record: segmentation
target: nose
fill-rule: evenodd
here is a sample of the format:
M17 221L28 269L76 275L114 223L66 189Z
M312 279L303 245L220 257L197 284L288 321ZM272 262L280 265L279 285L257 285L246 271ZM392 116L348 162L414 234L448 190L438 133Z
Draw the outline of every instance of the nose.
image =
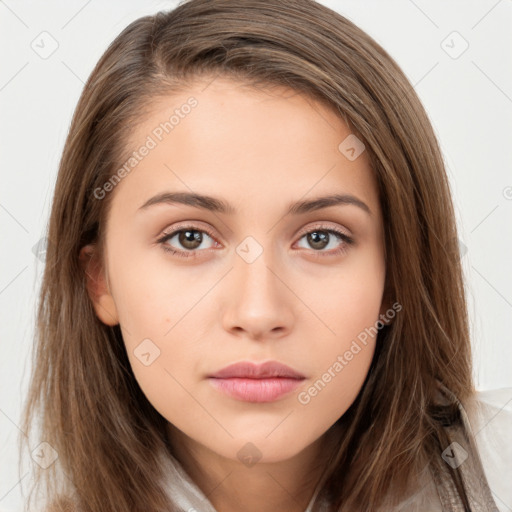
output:
M228 278L229 282L223 301L221 309L223 328L227 331L238 336L260 341L268 339L276 339L286 336L292 329L294 320L293 301L294 296L289 287L286 274L266 250L255 261L249 262L236 255L234 266Z

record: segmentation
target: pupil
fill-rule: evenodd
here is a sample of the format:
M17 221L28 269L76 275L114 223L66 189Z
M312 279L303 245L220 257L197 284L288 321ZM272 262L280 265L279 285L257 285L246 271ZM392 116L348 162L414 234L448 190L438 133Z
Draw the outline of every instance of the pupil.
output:
M196 248L201 244L201 240L202 236L201 233L195 230L186 230L181 232L179 236L181 244L185 247L192 249Z
M314 231L316 232L311 233L308 235L309 241L312 245L313 247L318 248L322 248L326 246L328 242L328 233L324 232L320 232Z
M193 240L199 238L199 233L192 231L186 231L185 233L186 237L190 240Z

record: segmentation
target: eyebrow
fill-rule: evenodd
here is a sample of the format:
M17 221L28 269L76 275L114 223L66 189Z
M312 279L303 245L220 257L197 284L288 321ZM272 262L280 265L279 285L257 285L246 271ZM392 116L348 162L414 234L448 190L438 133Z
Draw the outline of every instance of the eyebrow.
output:
M211 196L188 192L165 192L156 195L147 200L138 210L145 210L153 205L160 204L181 204L214 212L226 214L236 214L236 209L226 201ZM361 209L371 216L372 212L366 203L354 196L349 194L332 194L326 196L318 197L310 200L298 201L290 204L285 215L298 215L338 205L352 205Z

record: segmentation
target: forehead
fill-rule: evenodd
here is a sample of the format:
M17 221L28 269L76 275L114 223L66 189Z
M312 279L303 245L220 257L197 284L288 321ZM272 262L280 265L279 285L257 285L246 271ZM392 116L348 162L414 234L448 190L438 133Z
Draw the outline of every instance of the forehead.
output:
M119 163L128 170L114 192L124 197L123 205L136 209L151 195L170 190L189 191L225 197L237 210L250 209L256 212L262 203L287 204L291 201L327 193L348 193L356 195L379 214L378 195L374 178L364 146L355 136L335 111L326 105L287 87L256 88L225 78L218 78L211 81L196 80L186 90L154 99L148 104L147 115L131 129L125 161ZM134 151L139 156L130 158Z

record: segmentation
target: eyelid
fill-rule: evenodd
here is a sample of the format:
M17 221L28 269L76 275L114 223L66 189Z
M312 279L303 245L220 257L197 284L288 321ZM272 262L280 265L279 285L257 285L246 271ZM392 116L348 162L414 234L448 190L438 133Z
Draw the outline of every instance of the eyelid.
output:
M350 232L345 228L341 227L337 225L330 225L323 221L319 221L316 223L314 223L302 228L299 231L296 236L300 237L311 232L315 230L330 230L337 231L349 238L351 238Z
M172 226L171 228L166 228L159 234L158 239L171 235L173 235L180 231L188 229L206 232L212 239L216 240L217 237L214 235L213 230L206 225L194 220L195 221L182 222Z

